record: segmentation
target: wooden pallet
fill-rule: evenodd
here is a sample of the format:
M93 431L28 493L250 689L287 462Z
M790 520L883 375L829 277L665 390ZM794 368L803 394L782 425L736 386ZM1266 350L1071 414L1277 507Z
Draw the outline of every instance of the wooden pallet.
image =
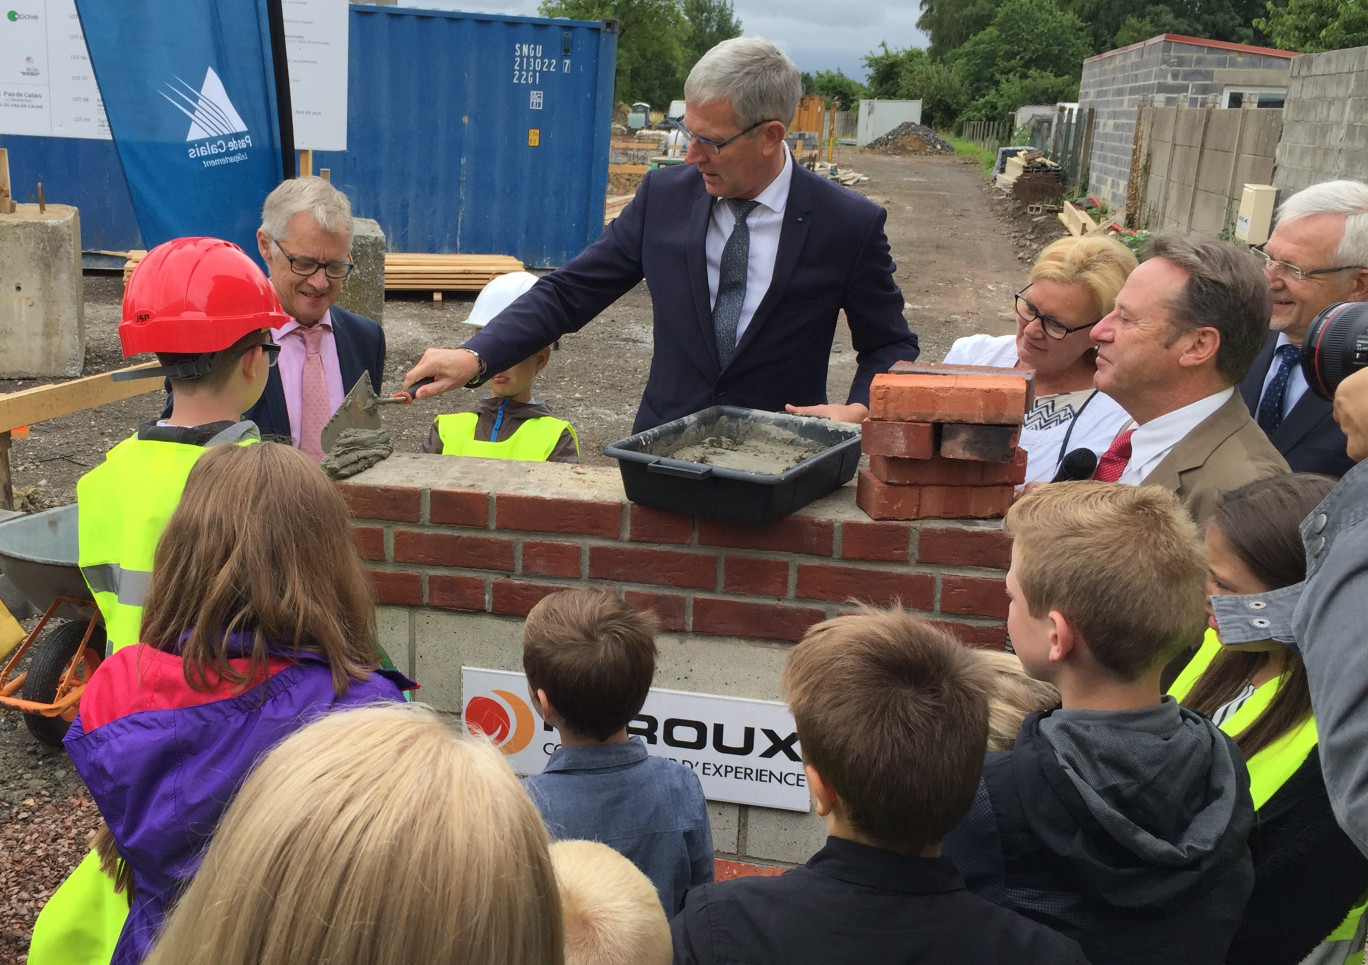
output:
M388 252L385 256L385 290L456 291L479 291L495 277L511 272L524 270L524 264L513 256ZM146 255L146 250L131 250L125 263L123 274L125 285L136 264Z

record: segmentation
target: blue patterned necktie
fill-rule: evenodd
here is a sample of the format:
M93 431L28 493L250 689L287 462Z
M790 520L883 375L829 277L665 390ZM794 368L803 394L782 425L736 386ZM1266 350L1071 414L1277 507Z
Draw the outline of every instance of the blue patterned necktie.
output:
M738 324L746 294L750 233L746 219L759 202L752 200L727 199L735 218L735 223L721 254L718 288L714 305L715 334L720 362L725 367L735 348Z
M1272 379L1267 386L1257 411L1257 423L1269 437L1277 430L1283 418L1284 402L1287 385L1294 367L1298 362L1300 351L1298 347L1288 344L1277 347L1276 353L1278 368Z

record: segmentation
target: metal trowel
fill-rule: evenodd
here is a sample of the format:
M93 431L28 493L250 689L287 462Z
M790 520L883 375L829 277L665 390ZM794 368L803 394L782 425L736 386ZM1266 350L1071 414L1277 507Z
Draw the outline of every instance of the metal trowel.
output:
M417 389L433 381L432 377L424 379L402 390L383 397L377 395L372 388L369 371L363 373L347 394L342 404L325 425L320 434L320 446L324 453L331 452L341 432L347 429L378 429L382 426L377 408L382 405L397 404L407 405L412 403Z

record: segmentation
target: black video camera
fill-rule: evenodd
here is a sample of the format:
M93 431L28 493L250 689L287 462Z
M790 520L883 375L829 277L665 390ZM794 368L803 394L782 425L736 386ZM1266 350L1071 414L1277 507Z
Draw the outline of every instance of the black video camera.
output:
M1368 302L1340 302L1329 306L1318 314L1310 326L1301 351L1302 371L1311 389L1323 399L1332 400L1337 387L1345 378L1368 365Z

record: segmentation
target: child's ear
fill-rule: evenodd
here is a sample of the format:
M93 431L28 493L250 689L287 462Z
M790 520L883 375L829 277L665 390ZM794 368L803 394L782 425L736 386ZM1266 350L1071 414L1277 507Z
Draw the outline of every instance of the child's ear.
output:
M535 371L539 373L549 362L552 350L550 346L546 346L537 353L536 357Z
M544 689L538 688L529 692L530 696L532 697L534 708L542 719L548 721L555 712L548 698Z
M1048 656L1050 662L1058 662L1063 660L1075 651L1079 638L1077 632L1068 618L1059 611L1051 610L1048 615L1051 626L1049 637L1050 646Z
M805 764L804 769L811 797L818 815L824 817L833 811L839 798L835 791L816 769L809 764Z

